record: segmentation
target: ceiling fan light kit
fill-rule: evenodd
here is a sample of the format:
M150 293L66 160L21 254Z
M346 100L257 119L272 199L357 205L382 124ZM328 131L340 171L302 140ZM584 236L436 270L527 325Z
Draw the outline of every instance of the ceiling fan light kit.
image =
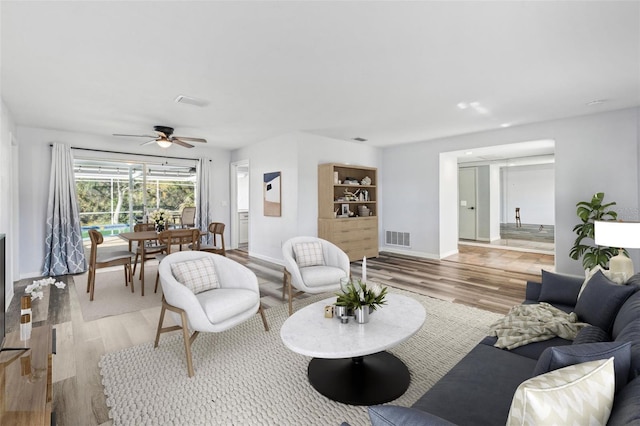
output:
M169 148L173 143L187 148L192 148L195 146L185 141L194 142L207 143L206 139L189 137L173 136L174 129L172 127L156 125L154 129L158 135L157 136L147 135L112 134L115 136L132 137L138 137L153 138L152 140L141 144L144 146L156 142L161 148Z

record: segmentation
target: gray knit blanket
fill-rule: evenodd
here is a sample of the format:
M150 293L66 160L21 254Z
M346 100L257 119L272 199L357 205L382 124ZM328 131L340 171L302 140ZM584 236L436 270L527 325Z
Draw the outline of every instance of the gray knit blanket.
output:
M494 346L496 347L510 350L530 343L548 340L556 336L569 340L574 340L579 330L589 324L578 322L577 315L573 312L569 314L547 303L543 302L536 304L513 306L506 316L492 324L490 330L490 335L498 338Z

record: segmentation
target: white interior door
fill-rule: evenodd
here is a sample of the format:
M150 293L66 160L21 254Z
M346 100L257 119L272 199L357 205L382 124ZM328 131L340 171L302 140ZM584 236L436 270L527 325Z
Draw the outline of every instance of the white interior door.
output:
M477 223L476 196L477 190L476 185L477 175L477 171L475 167L460 168L458 177L459 191L459 239L477 240Z

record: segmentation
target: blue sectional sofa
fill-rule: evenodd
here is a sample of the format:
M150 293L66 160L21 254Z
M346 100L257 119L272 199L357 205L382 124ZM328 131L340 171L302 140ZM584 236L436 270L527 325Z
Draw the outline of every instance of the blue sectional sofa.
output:
M515 391L522 382L536 375L568 365L596 359L608 359L615 353L614 360L616 391L608 425L640 424L640 291L640 274L633 276L625 286L610 282L602 272L597 273L588 281L578 299L585 278L542 272L542 283L528 282L524 304L546 302L567 312L576 312L579 321L591 324L581 330L573 341L559 338L533 343L510 350L495 348L496 337L487 337L475 347L410 408L389 405L369 406L369 415L373 426L384 425L505 425ZM626 351L625 356L617 356L619 350Z

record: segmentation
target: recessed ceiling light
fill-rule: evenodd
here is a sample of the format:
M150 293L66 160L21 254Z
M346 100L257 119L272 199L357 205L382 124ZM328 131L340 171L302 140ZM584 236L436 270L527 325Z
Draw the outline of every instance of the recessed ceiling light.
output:
M468 151L464 153L467 155L471 155L474 153L472 151Z
M504 128L509 127L512 125L509 123L502 123L500 126Z
M603 99L597 99L599 100L594 100L587 103L585 104L588 106L595 106L603 104L607 101Z
M459 109L463 109L463 110L468 108L468 104L464 102L461 102L457 104L457 106Z

